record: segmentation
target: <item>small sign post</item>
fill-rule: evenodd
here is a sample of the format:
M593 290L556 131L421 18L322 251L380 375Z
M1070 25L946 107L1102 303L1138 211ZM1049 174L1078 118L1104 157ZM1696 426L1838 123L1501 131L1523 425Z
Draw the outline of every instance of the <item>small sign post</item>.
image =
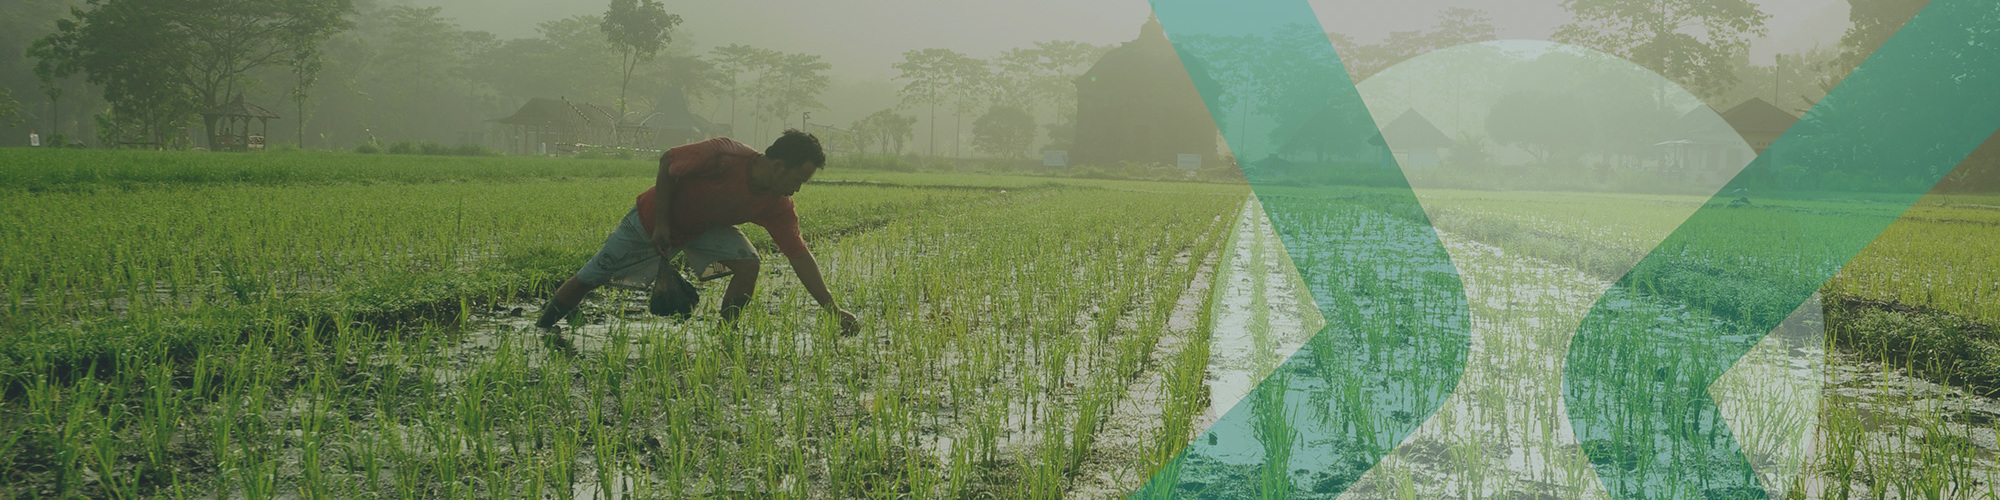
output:
M1067 150L1045 150L1043 153L1043 166L1048 167L1067 167Z
M1179 154L1177 159L1178 167L1185 170L1196 170L1200 168L1202 157L1198 154Z

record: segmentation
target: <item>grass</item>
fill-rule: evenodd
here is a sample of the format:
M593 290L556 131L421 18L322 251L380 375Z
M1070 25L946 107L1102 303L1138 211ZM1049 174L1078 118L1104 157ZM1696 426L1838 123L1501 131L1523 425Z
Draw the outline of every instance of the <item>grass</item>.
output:
M1352 327L1341 344L1321 340L1282 366L1259 366L1302 390L1258 392L1245 404L1259 467L1234 470L1186 453L1211 403L1206 379L1226 349L1283 350L1275 316L1278 238L1262 232L1239 251L1244 186L829 170L797 197L807 237L843 304L868 323L862 336L840 337L776 260L738 330L709 321L655 322L630 295L607 291L591 301L575 358L551 353L511 311L533 305L589 255L653 173L650 162L316 154L227 155L99 151L0 151L23 168L2 175L0 253L0 497L586 497L609 494L821 498L961 497L1048 498L1082 495L1099 470L1128 471L1110 486L1158 498L1202 490L1308 498L1345 488L1386 497L1586 495L1593 487L1586 450L1614 444L1565 441L1558 380L1548 380L1551 346L1566 345L1564 293L1619 274L1698 200L1656 196L1617 211L1590 195L1455 192L1425 200L1424 214L1364 189L1351 192L1354 214L1287 210L1329 220L1367 219L1356 238L1428 216L1447 232L1491 247L1455 242L1453 260L1467 271L1475 335L1467 372L1436 419L1380 411L1429 394L1359 385L1339 370L1355 345L1395 352L1394 319L1354 313L1326 320ZM1823 290L1832 342L1879 365L1866 400L1832 394L1813 425L1821 437L1808 469L1827 497L1994 495L1975 430L1989 426L1947 389L1984 387L1991 358L1991 252L1978 251L2000 218L1994 197L1927 197ZM1355 273L1353 281L1329 280L1324 269L1374 268L1336 253L1289 252L1303 270L1290 301L1311 287L1340 304L1297 310L1359 311L1427 279ZM1211 345L1210 333L1238 319L1209 306L1177 320L1177 303L1209 304L1238 279L1252 289L1249 346ZM1299 477L1330 443L1386 456L1382 467ZM1745 449L1770 450L1799 424L1782 411L1730 415L1759 421ZM1671 307L1676 322L1725 321L1754 311ZM1772 204L1757 210L1787 210L1807 224L1840 204ZM1938 391L1899 388L1892 373L1912 373L1947 384ZM1660 275L1663 298L1705 282L1692 276ZM1403 443L1353 439L1422 423ZM1646 366L1632 371L1658 377L1726 368ZM1392 375L1415 388L1444 374L1413 368ZM1314 427L1339 415L1380 415L1338 430ZM1715 433L1714 422L1662 422L1679 432ZM1161 401L1135 423L1130 405ZM1280 192L1264 203L1315 204ZM1504 292L1520 284L1551 286L1535 293ZM1885 440L1884 421L1911 431ZM1621 456L1674 450L1610 449ZM1692 395L1658 404L1686 408ZM746 232L771 255L766 235Z
M650 178L643 175L544 177L541 168L578 162L484 158L496 175L445 182L450 168L404 175L385 162L315 177L158 176L132 171L25 192L1 202L12 219L0 271L6 283L5 393L0 409L0 497L576 497L626 491L647 497L689 494L800 498L974 495L1052 498L1071 490L1081 465L1092 460L1123 460L1149 475L1161 457L1106 455L1101 433L1134 376L1165 371L1175 408L1152 435L1160 447L1183 440L1200 402L1207 359L1198 341L1157 359L1161 343L1206 335L1169 329L1170 312L1220 248L1241 201L1242 187L1094 181L1087 184L987 185L984 181L813 185L797 196L806 235L844 306L867 320L865 334L842 338L776 261L738 330L704 319L675 324L630 314L631 297L606 291L590 304L589 324L573 331L581 356L553 355L507 311L530 306L585 259ZM86 173L121 152L84 152L51 169ZM249 155L131 155L165 164ZM299 153L301 165L384 158Z

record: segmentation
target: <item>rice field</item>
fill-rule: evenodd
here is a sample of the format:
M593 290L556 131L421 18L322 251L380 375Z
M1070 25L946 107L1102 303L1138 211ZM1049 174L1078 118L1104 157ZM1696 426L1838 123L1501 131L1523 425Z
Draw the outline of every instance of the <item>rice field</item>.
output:
M426 181L71 183L68 189L21 189L6 197L0 272L6 283L5 398L0 418L0 497L600 498L735 495L800 498L977 496L1053 499L1075 491L1131 489L1188 439L1193 416L1206 408L1202 283L1237 218L1243 187L1096 182L1086 185L942 183L871 184L833 175L797 197L807 236L844 306L867 321L863 334L845 338L828 329L780 261L769 265L755 307L734 330L705 318L669 323L644 314L630 294L601 292L587 305L588 326L572 331L580 356L553 355L521 316L590 254L651 175L561 178L505 171L490 178Z
M1789 357L1754 353L1709 389L1729 415L1729 391L1746 389L1767 399L1817 386L1816 401L1785 404L1811 410L1803 421L1795 411L1757 417L1792 436L1801 428L1811 439L1763 440L1768 443L1805 443L1807 449L1760 453L1754 436L1742 444L1760 471L1796 471L1788 480L1758 479L1773 498L1991 498L2000 493L1994 418L2000 411L1991 396L1993 325L1992 290L1999 278L1989 243L1997 236L1991 197L1928 195L1871 244L1786 323L1817 324L1804 336L1774 332L1757 351L1782 338L1792 346ZM1587 281L1605 283L1620 276L1684 214L1708 200L1610 194L1469 192L1437 190L1426 193L1425 205L1441 230L1461 241L1474 241L1528 261L1516 267L1548 266L1573 270ZM1798 228L1835 223L1868 204L1766 202L1745 210L1787 211ZM1752 307L1722 308L1694 304L1679 314L1710 315L1709 321L1729 322ZM1716 292L1675 286L1697 281L1660 277L1657 297L1700 296ZM1725 275L1698 281L1705 285L1730 283ZM1736 414L1729 421L1744 439ZM1787 467L1783 456L1801 457Z
M806 237L843 306L863 318L864 332L848 337L818 312L759 229L745 231L767 256L757 299L736 328L715 321L712 300L694 320L667 321L645 314L644 296L606 289L587 301L573 356L550 349L530 327L540 301L590 255L653 175L649 162L423 158L301 153L271 155L269 169L224 154L211 170L196 155L85 151L69 157L7 151L0 158L23 166L0 179L0 494L4 498L1367 498L1608 498L1590 458L1631 452L1576 438L1564 409L1561 368L1583 311L1701 200L1693 198L1427 190L1420 215L1362 188L1337 209L1303 190L1250 195L1247 186L829 170L797 196ZM1972 353L1992 345L1995 253L1982 247L2000 220L2000 198L1927 197L1833 281L1761 343L1708 391L1756 470L1754 486L1773 498L1993 498L2000 475L2000 404L1982 394ZM1420 234L1419 215L1435 221L1449 259L1394 264L1456 271L1462 292L1429 275L1347 280L1395 265L1358 259L1342 245L1387 245ZM1454 314L1370 315L1409 293L1464 294L1462 345L1432 345L1383 334ZM1733 321L1745 311L1681 302L1668 292L1649 297L1658 320L1695 327ZM1368 357L1466 359L1460 375L1417 364L1378 374L1348 369ZM1328 229L1319 248L1287 247L1284 227ZM1757 210L1788 210L1804 223L1842 206L1767 203ZM1727 497L1745 492L1695 484L1692 494ZM1357 450L1380 464L1327 463ZM1423 401L1443 401L1428 419L1407 411Z

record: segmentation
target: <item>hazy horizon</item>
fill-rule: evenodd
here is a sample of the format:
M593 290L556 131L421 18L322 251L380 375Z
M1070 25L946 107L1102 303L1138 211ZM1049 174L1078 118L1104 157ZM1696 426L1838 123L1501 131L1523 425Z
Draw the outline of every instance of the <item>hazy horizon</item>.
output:
M770 0L743 0L730 2L668 3L667 9L685 19L680 31L702 49L731 44L743 44L784 51L817 54L833 65L832 76L847 81L891 80L897 74L890 66L907 50L945 48L983 58L1040 41L1071 40L1103 45L1133 40L1151 8L1144 0L1116 0L1075 3L1056 0L1023 0L1005 3L964 0L880 0L859 4ZM1487 11L1501 39L1542 40L1570 17L1557 0L1430 0L1387 3L1346 0L1310 0L1320 21L1328 31L1348 35L1363 43L1377 42L1391 32L1430 29L1438 12L1453 6ZM1800 51L1837 42L1847 26L1847 6L1845 0L1750 0L1770 15L1767 35L1751 42L1751 63L1770 64L1773 54ZM418 6L437 6L464 28L491 32L503 38L534 37L538 23L572 16L600 14L607 5L597 1L548 2L533 0L402 0Z

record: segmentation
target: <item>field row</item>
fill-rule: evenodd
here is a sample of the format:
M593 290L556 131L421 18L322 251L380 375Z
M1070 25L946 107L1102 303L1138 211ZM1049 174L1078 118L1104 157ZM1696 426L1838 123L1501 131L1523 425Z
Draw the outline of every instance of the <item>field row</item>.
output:
M781 262L769 262L759 301L736 330L705 320L657 322L625 293L606 291L588 305L593 324L571 331L582 355L557 356L524 331L535 297L586 259L629 203L636 179L581 179L562 182L162 187L123 192L42 193L8 198L5 210L30 224L10 227L0 273L7 281L7 342L9 394L0 408L0 476L4 496L301 495L309 497L569 497L607 491L688 492L817 498L989 492L1002 497L1058 497L1086 482L1127 489L1187 441L1190 422L1204 407L1205 323L1194 318L1206 297L1189 295L1234 223L1241 187L1124 183L1112 187L990 186L915 188L846 183L810 185L798 201L809 240L843 303L869 325L860 337L840 338L821 320ZM1167 407L1166 417L1131 407L1136 398Z

